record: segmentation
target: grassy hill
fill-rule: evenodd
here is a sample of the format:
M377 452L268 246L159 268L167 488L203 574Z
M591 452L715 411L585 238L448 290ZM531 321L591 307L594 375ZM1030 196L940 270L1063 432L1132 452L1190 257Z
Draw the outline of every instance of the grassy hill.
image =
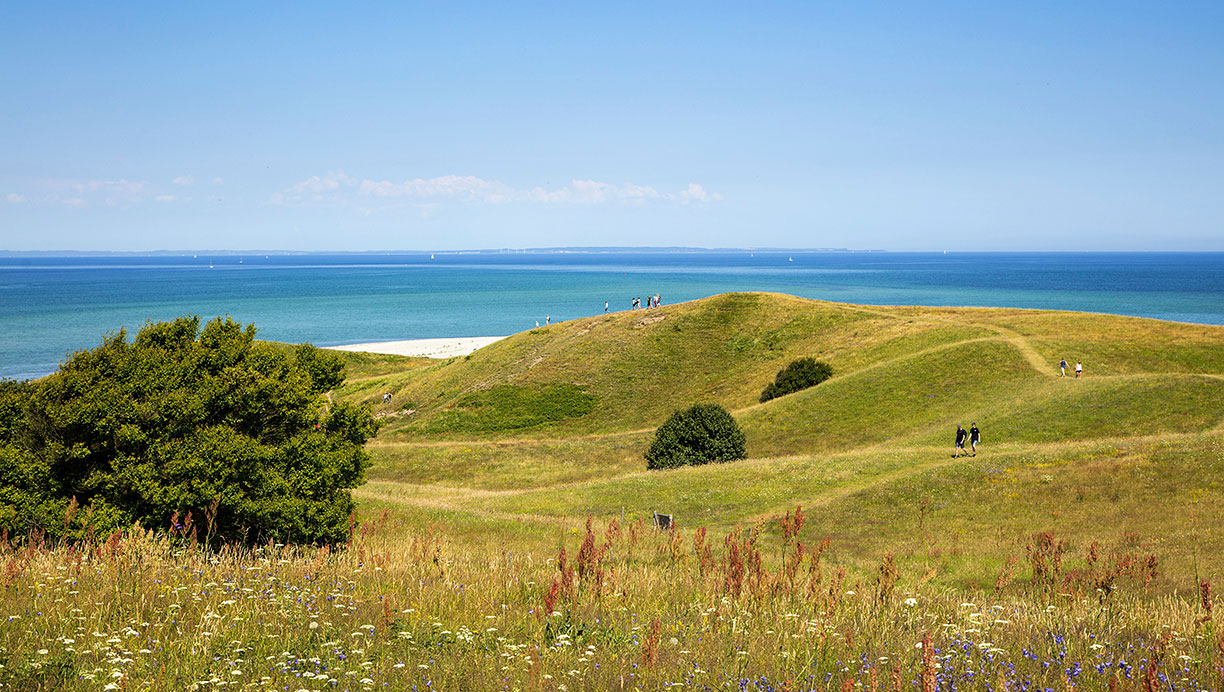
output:
M1187 569L1186 537L1192 532L1188 508L1219 499L1219 442L1224 413L1224 328L1103 315L1014 309L873 307L815 301L775 294L725 294L689 303L575 320L515 335L466 357L422 363L419 359L350 381L334 395L371 403L386 423L371 448L376 463L361 496L371 506L576 526L588 512L598 517L674 512L684 525L733 528L802 504L823 519L807 539L827 531L862 549L842 552L846 561L862 568L882 550L903 550L917 560L913 523L924 498L934 517L953 529L955 548L943 547L941 578L959 584L978 582L1039 526L1105 540L1131 534L1150 536L1172 565ZM642 456L655 426L677 408L710 400L731 409L746 433L749 461L664 472L646 472ZM758 404L759 392L783 366L802 355L831 362L835 376L817 387ZM983 454L972 460L951 460L954 425L972 422L984 430ZM1143 493L1107 479L1103 468L1151 479ZM1207 541L1195 560L1219 570L1224 546ZM1060 358L1085 363L1085 378L1061 377L1056 366ZM970 560L947 557L989 537L995 547ZM1036 510L1052 500L1060 507L1053 516ZM1143 511L1154 504L1163 507L1159 521ZM386 391L396 394L393 407L380 404Z

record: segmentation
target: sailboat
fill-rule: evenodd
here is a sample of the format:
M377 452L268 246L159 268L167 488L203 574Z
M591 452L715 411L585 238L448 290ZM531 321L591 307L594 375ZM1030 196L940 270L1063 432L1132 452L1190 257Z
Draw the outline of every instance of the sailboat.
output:
M434 259L434 254L431 253L430 260Z

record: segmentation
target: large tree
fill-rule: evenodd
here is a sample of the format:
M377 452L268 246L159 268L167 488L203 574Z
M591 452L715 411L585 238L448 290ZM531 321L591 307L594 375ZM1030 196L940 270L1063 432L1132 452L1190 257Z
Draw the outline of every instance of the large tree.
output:
M353 504L350 490L362 483L369 459L362 446L377 428L369 411L352 405L329 403L324 394L344 380L341 357L306 345L292 349L254 341L255 328L217 317L201 329L199 317L184 317L168 322L147 324L130 343L124 331L105 338L99 347L74 353L56 373L38 381L0 386L0 527L21 531L37 526L53 534L111 530L133 524L162 527L175 512L181 517L191 512L198 526L224 540L332 543L344 541Z

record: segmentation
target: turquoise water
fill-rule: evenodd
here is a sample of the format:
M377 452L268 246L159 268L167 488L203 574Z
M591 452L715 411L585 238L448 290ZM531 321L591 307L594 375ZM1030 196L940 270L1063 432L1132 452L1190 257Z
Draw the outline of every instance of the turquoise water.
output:
M612 311L628 309L632 297L659 293L667 304L730 291L759 290L854 303L1029 307L1113 313L1224 325L1224 253L971 254L743 252L522 253L516 254L323 255L0 258L0 377L36 377L53 371L68 352L97 345L106 333L184 314L225 315L256 325L262 338L323 345L418 338L509 334L528 329L550 316L554 322L600 313L606 299Z

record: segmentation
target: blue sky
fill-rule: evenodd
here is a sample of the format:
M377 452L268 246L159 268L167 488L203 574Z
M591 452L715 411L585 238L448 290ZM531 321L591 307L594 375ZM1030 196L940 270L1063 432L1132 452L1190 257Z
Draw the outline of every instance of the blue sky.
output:
M638 4L328 3L28 3L4 3L0 13L0 249L223 249L376 250L613 245L840 247L903 250L1224 250L1224 3L646 3Z

